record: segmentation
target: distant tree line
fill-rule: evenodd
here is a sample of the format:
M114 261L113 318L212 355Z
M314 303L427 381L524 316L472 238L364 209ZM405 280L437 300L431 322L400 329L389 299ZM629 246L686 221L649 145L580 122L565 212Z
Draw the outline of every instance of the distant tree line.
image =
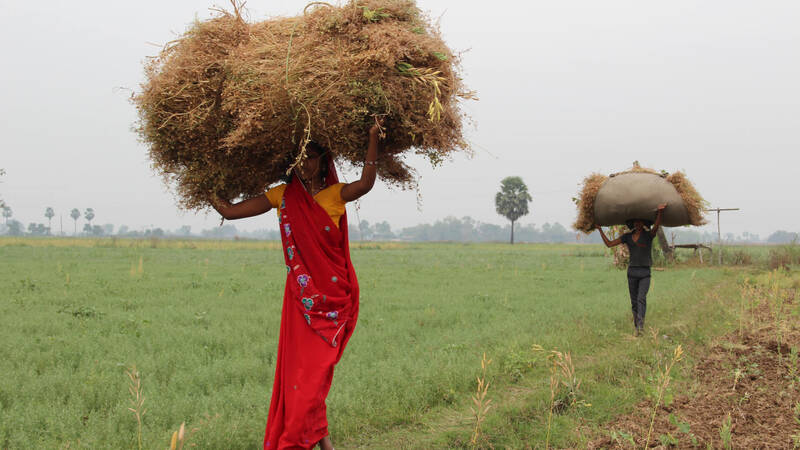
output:
M503 225L481 222L467 216L462 218L448 217L437 221L394 230L387 221L371 223L365 220L349 226L350 239L354 241L405 241L422 242L445 241L470 242L508 242L511 229L510 223ZM238 230L235 225L229 223L195 232L187 225L171 230L155 227L134 230L125 225L115 228L114 224L92 225L87 221L78 236L94 237L155 238L249 239L258 240L280 240L279 231L272 229L262 229L251 231ZM587 236L566 228L558 222L541 224L515 224L514 241L532 243L601 243L599 236L595 232ZM786 244L800 241L800 233L780 230L771 234L764 240L759 235L746 232L739 235L727 233L722 236L726 243L741 244L754 243ZM700 231L690 228L664 228L668 241L680 244L717 242L717 234L709 231ZM49 226L43 223L31 223L26 227L20 222L4 216L6 220L0 227L0 234L19 236L45 236L53 234Z
M365 220L349 226L350 239L356 241L386 241L391 240L425 242L430 241L487 242L507 242L512 231L512 224L500 225L481 222L467 216L460 218L450 216L430 224L421 224L393 231L391 225L386 220L371 224ZM263 229L251 231L240 231L231 223L193 233L191 227L186 225L174 230L167 230L157 227L134 230L123 224L116 231L113 224L96 225L91 222L97 217L93 208L86 208L83 213L75 207L69 213L74 222L73 235L91 237L111 236L133 238L187 238L280 240L278 230ZM513 240L517 242L544 243L559 243L574 242L597 243L601 242L598 234L584 235L568 229L556 222L539 226L532 224L514 225ZM13 218L13 211L7 203L0 206L4 220L0 227L0 234L18 236L43 236L52 235L51 226L55 212L52 207L45 208L43 216L47 219L47 224L32 222L27 227ZM762 240L759 235L746 232L738 235L729 232L722 236L726 243L742 244L753 243L785 244L800 241L800 233L778 230ZM702 231L692 228L664 228L668 241L679 244L716 242L717 234L711 231ZM513 224L521 216L520 212L526 210L529 197L523 189L515 194L520 199L517 211L505 215ZM82 215L86 222L79 234L77 223Z
M795 232L791 232L780 230L771 234L767 239L767 243L777 244L800 243L800 233Z
M44 216L47 220L47 224L34 222L29 223L27 227L27 233L24 233L26 229L21 222L11 219L13 216L13 211L9 205L0 200L0 208L4 222L0 229L0 234L14 235L16 236L25 234L37 236L51 235L52 223L52 219L55 215L55 210L51 207L45 207ZM84 213L84 217L87 222L84 226L82 231L82 235L87 236L101 236L110 234L113 230L113 225L105 225L101 227L91 223L95 216L94 208L87 208ZM81 217L80 209L74 208L70 211L70 216L74 221L73 235L78 235L77 230L77 220Z
M350 240L381 241L394 240L423 242L432 241L483 242L504 242L510 237L510 242L551 243L581 242L590 243L601 243L598 233L587 235L567 229L559 223L546 223L538 227L534 224L516 225L517 220L529 213L529 203L533 200L521 177L511 176L501 180L500 190L495 197L495 211L510 221L508 225L499 225L477 221L467 216L460 218L450 216L430 224L422 224L404 228L394 232L388 222L384 221L371 224L365 220L349 225ZM187 238L280 240L279 230L264 229L252 231L241 231L231 224L205 229L193 235L190 225L186 225L171 231L155 227L139 230L132 230L124 224L114 233L114 224L96 225L92 223L96 216L93 208L86 208L82 214L86 221L80 235L93 237L110 236L134 238ZM56 215L52 207L45 208L44 215L48 224L31 222L26 229L21 222L12 219L14 210L0 197L0 209L4 221L0 226L0 234L42 236L51 235L52 218ZM756 234L745 232L740 235L727 233L722 237L726 243L758 243L783 244L800 242L800 233L780 230L773 233L764 241ZM665 228L665 237L671 243L686 244L715 242L719 237L716 233L688 228ZM78 221L82 212L77 208L73 208L69 215L73 220L73 235L78 236ZM6 173L0 168L0 177Z
M447 217L432 224L422 224L401 229L395 233L386 221L370 224L363 219L357 226L350 225L350 240L395 240L424 242L429 241L490 242L508 242L512 224L500 225L481 222L467 216L462 218L452 217ZM599 237L594 235L585 236L574 231L569 230L559 223L546 223L540 226L533 224L516 224L514 230L514 242L556 243L573 242L600 242Z
M665 234L668 240L677 244L712 243L718 241L718 236L716 232L708 231L701 231L693 228L685 227L679 228L665 228ZM722 238L725 243L732 244L744 244L769 243L779 244L792 242L791 236L797 236L797 233L791 233L784 231L776 231L764 240L757 234L746 232L737 235L733 233L723 233Z

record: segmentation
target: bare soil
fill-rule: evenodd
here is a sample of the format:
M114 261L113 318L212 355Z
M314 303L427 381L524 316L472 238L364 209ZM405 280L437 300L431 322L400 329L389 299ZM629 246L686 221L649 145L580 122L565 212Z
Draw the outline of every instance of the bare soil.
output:
M800 441L800 418L794 413L800 399L800 362L797 352L800 347L800 319L797 315L797 292L783 291L781 307L762 290L763 298L753 298L752 308L745 310L742 329L725 336L710 346L693 370L692 381L674 386L675 398L670 404L658 408L648 448L727 448L720 432L730 416L730 448L753 449L796 449L794 434ZM632 413L618 418L604 427L605 435L591 442L589 448L632 448L630 438L636 442L636 449L644 446L652 415L653 401L647 400L638 404ZM681 423L689 425L689 431L678 429ZM790 350L794 346L794 355Z

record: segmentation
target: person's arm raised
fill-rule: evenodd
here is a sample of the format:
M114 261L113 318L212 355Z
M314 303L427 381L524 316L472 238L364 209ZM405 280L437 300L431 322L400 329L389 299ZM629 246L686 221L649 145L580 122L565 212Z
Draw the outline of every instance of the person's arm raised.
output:
M617 238L613 240L609 240L604 233L601 227L599 226L594 227L598 230L601 237L606 246L610 248L621 244L622 243L621 238Z
M381 127L377 124L372 126L369 132L369 142L366 156L360 179L351 183L346 184L341 190L341 197L343 201L350 202L358 199L370 191L374 185L376 179L377 171L378 142L381 132Z
M658 206L656 219L653 226L651 228L650 232L652 236L656 236L659 228L662 222L663 212L667 205L666 203L663 203Z
M266 195L261 195L233 204L226 200L221 199L216 196L211 197L210 202L216 211L224 218L228 220L232 220L256 216L267 212L272 209L272 205Z

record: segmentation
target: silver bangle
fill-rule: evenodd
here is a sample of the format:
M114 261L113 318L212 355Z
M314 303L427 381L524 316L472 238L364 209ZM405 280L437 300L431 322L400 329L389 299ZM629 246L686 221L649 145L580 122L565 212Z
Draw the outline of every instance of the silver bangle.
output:
M370 165L377 166L377 161L365 161L364 164L366 165Z

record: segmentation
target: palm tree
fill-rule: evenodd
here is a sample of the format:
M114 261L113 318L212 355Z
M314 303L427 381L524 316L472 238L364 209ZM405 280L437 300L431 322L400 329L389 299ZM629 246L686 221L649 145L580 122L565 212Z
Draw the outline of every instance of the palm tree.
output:
M0 209L5 209L6 205L4 201L0 197ZM5 170L1 168L0 169L0 176L6 175L5 174Z
M77 208L73 208L71 211L70 216L74 221L74 235L78 234L77 233L77 221L80 216L81 216L80 212Z
M47 207L44 215L48 220L48 231L47 229L48 234L50 234L51 224L51 220L54 215L54 211L52 207Z
M90 228L91 226L91 222L95 216L95 214L93 208L87 208L84 214L84 216L89 223Z
M495 200L497 213L505 217L511 221L511 232L510 243L514 244L514 223L521 217L529 213L528 205L532 199L524 182L520 177L512 176L501 179L501 190L496 195Z

